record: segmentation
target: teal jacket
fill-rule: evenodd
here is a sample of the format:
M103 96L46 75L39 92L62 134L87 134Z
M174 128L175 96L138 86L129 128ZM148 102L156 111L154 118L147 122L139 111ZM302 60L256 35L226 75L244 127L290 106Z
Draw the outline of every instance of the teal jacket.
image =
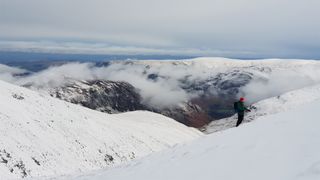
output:
M249 111L250 110L245 107L243 102L239 101L237 103L237 113L241 115L245 115L244 114L245 111Z

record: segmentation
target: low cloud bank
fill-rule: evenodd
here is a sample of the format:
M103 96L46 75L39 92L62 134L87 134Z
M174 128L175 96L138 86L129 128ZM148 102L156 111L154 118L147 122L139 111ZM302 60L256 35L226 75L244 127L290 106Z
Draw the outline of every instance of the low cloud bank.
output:
M26 73L27 72L26 70L14 67L12 67L5 65L0 64L0 79L8 82L15 82L17 80L17 76L20 74Z
M319 66L310 66L312 65L293 69L288 69L276 70L272 71L272 73L261 76L255 76L253 80L245 86L240 89L239 96L245 96L249 103L253 103L268 98L280 95L286 92L314 85L320 83L320 71Z
M62 86L75 80L92 80L99 79L117 81L124 81L129 83L138 89L143 99L143 103L159 108L170 107L171 105L175 105L181 102L189 100L193 95L184 91L180 86L180 79L187 75L188 71L177 70L173 67L169 68L151 69L146 69L146 67L142 65L136 65L136 66L121 64L116 64L106 67L97 67L92 63L71 63L60 66L54 66L42 71L29 76L21 77L15 76L16 73L24 72L24 69L13 68L3 65L7 69L0 74L0 79L19 85L27 85L37 89L47 89ZM149 74L156 74L160 77L156 79L150 79Z
M227 72L228 68L222 67L207 68L205 65L200 65L196 63L187 64L164 63L160 65L149 62L148 65L141 63L123 63L115 63L105 67L98 67L91 63L71 63L59 66L53 66L43 71L26 76L16 76L19 74L28 72L22 69L10 67L4 65L0 65L0 79L19 85L29 85L33 88L42 89L47 89L61 86L74 80L93 80L97 79L128 82L138 89L143 99L143 103L159 108L163 108L173 106L197 96L202 93L196 90L188 93L183 86L197 82L204 81L216 76L219 72ZM320 62L318 66L310 65L300 66L287 69L274 69L270 72L260 72L255 70L251 71L253 75L253 79L246 85L240 88L239 96L245 96L248 102L252 103L270 97L276 96L288 91L305 87L320 83ZM234 67L228 67L235 69L240 69L244 66L238 66L236 61ZM250 67L246 67L246 71L250 71Z

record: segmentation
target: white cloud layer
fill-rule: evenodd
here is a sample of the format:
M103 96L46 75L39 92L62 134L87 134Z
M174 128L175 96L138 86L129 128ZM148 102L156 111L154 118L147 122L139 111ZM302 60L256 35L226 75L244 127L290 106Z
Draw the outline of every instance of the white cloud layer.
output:
M294 61L286 63L283 61L265 61L265 64L253 61L247 63L247 61L226 60L222 60L216 64L211 61L189 61L187 66L185 63L164 63L161 61L148 61L149 66L146 69L146 64L136 62L135 64L118 62L106 67L97 67L92 63L71 63L59 66L52 66L47 69L33 74L29 76L15 76L18 74L26 72L25 70L9 67L4 65L0 65L0 79L20 85L31 85L35 88L51 88L60 86L73 80L93 80L97 79L128 82L138 89L143 99L144 103L159 108L167 107L173 105L189 100L197 95L201 92L186 92L183 88L182 80L187 80L188 84L204 81L216 76L217 73L224 72L234 72L233 69L242 70L246 72L253 73L253 80L245 86L240 88L239 96L245 96L249 103L253 103L266 98L276 96L289 91L320 83L320 63L298 63ZM272 72L261 72L254 69L258 67L271 67ZM147 77L151 74L156 74L159 78L151 79ZM222 77L225 81L230 76Z
M267 74L262 77L255 77L250 83L245 86L241 88L241 94L245 96L249 103L257 102L266 98L277 96L287 92L309 86L315 85L320 83L320 73L319 66L311 66L305 65L307 66L296 69L290 69L274 70L271 74Z
M14 81L18 78L13 75L18 74L19 74L27 72L27 71L22 69L8 66L0 64L0 79L5 81L12 82L16 82Z
M184 50L190 53L202 56L269 57L320 58L318 50L320 46L320 22L316 20L320 13L318 9L320 1L316 0L270 0L266 1L238 0L201 0L197 1L191 0L164 0L160 1L150 0L138 0L134 1L128 0L54 0L30 0L26 1L14 0L0 0L0 41L15 43L15 47L10 47L14 49L19 47L19 43L27 41L40 44L37 49L61 51L71 52L74 50L95 53L114 53L113 48L119 48L121 53L154 53L169 54L176 53L184 55ZM75 49L70 48L68 42L78 42L82 43L89 42L94 45L99 44L105 44L103 49L98 50L88 44L87 49L81 49L74 44ZM51 46L47 42L57 42L58 47Z
M43 41L39 42L29 41L0 41L0 50L5 51L33 52L54 53L61 53L92 54L101 54L124 55L172 55L194 56L205 55L212 55L219 54L222 56L226 56L232 54L242 55L243 56L253 54L250 52L244 52L236 51L232 52L219 50L201 49L181 48L174 48L176 49L167 48L139 47L135 46L118 46L102 43L91 43L69 42L63 42Z

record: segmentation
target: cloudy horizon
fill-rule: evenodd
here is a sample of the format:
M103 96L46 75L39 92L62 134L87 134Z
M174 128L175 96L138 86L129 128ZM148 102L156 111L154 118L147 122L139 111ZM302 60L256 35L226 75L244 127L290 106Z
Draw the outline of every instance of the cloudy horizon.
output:
M139 0L134 1L124 0L93 0L89 1L83 0L30 0L26 1L12 0L0 0L0 51L19 51L92 54L133 54L166 55L209 56L253 58L268 58L272 57L287 58L301 58L320 59L320 22L316 19L320 14L318 10L320 1L312 0L303 1L295 0L279 0L259 1L241 0L237 1L225 0L202 0L198 1L188 0L161 1Z

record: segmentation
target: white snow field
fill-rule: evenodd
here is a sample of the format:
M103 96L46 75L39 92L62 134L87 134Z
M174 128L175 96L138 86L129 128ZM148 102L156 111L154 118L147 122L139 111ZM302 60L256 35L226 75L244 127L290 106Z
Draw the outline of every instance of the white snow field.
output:
M197 179L206 180L320 180L320 119L319 121L320 113L319 109L320 105L320 100L316 100L287 111L276 114L259 117L257 120L250 123L243 124L237 128L233 128L208 135L189 144L173 148L130 163L126 166L122 166L109 170L92 172L92 174L61 178L59 179L94 180L172 180L193 180Z
M143 111L112 115L92 110L47 96L41 95L36 92L0 81L0 179L10 179L27 177L42 177L71 174L111 167L133 159L142 157L154 152L159 151L178 144L193 140L203 135L202 133L195 129L187 127L171 119L158 114Z
M316 100L320 100L320 84L288 92L283 94L276 97L266 99L258 102L252 105L253 109L245 115L244 123L253 121L262 116L279 113L280 112L284 112L288 110L296 108L305 104L307 104ZM228 129L235 126L237 119L237 115L212 122L206 126L204 132L207 133L212 133L223 130Z

